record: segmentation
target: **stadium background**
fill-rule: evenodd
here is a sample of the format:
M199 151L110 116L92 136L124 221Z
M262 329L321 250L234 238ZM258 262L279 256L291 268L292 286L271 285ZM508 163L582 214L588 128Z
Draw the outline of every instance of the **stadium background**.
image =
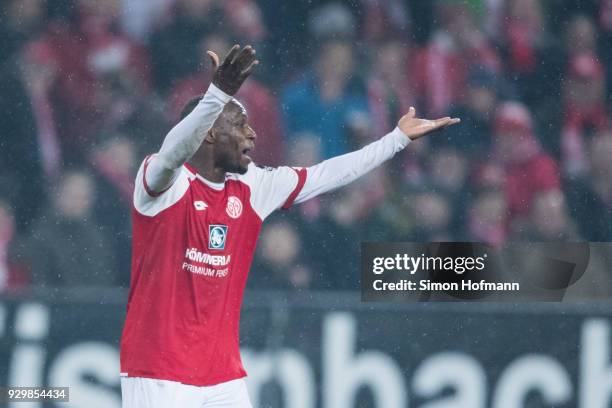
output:
M354 149L387 133L410 105L425 117L452 115L463 118L461 125L413 144L392 161L355 184L272 217L262 231L243 315L243 338L253 379L263 386L261 406L353 406L351 400L335 400L340 395L356 395L355 406L441 406L431 402L446 398L461 407L502 406L609 407L610 375L606 370L609 357L609 317L612 307L593 300L610 297L609 261L601 258L599 290L577 293L586 303L580 306L540 305L471 308L462 306L366 307L358 303L359 242L464 240L500 244L509 241L612 241L612 132L610 126L612 79L612 1L606 0L405 0L304 1L260 0L7 0L0 5L0 292L0 383L16 385L73 383L78 390L74 406L118 406L118 379L112 374L129 276L130 240L129 216L134 173L144 155L156 151L185 101L206 88L211 72L204 51L209 48L223 55L231 43L254 44L262 63L237 95L247 108L258 137L255 158L259 164L305 166ZM355 381L338 371L344 362L325 354L346 346L348 357L378 349L364 364L366 386L345 393L335 380L360 385L362 371L355 369ZM285 380L300 371L300 357L312 365L312 388ZM518 365L524 375L525 401L503 374ZM402 389L397 400L386 400L376 388L380 377ZM390 373L393 363L401 371L405 385ZM505 391L518 396L516 402L497 396ZM540 379L555 370L550 383Z

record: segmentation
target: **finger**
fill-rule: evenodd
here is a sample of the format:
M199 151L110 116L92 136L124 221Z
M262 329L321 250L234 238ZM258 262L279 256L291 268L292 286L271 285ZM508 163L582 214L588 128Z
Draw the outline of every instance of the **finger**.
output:
M410 118L414 118L416 116L416 112L414 107L410 107L408 112L407 115Z
M447 117L447 118L438 119L436 122L440 122L435 124L434 129L437 130L443 130L452 125L456 124L460 122L460 119Z
M241 71L250 65L254 61L256 52L251 46L246 46L235 59L234 64L236 64L237 68L241 70Z
M241 47L237 44L235 44L230 50L226 56L224 60L222 65L225 66L233 63Z
M259 65L259 60L256 59L252 61L250 65L241 72L241 76L244 77L246 77L250 75L254 68L258 65Z
M451 119L450 117L446 117L438 119L437 119L433 121L435 126L437 127L444 126L448 125L450 123Z
M458 118L444 118L447 119L443 122L442 127L445 128L447 127L461 122L462 121Z
M209 57L210 57L213 68L215 71L219 66L219 58L217 54L214 52L209 50L207 51L206 52Z
M237 61L236 66L236 68L242 72L243 72L249 68L256 60L256 56L252 53L249 58L244 58L243 60Z

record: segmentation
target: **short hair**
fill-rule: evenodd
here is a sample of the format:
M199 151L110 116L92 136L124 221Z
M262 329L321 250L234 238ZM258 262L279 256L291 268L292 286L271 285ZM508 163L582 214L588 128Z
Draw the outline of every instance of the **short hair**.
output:
M182 120L192 112L204 96L203 94L192 97L186 104L185 104L181 111L180 116L180 120ZM237 106L244 109L243 105L239 101L232 97L229 102L233 102Z

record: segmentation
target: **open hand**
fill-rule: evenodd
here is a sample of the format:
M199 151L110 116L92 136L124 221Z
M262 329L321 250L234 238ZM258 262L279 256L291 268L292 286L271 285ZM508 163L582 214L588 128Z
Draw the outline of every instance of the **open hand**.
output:
M456 118L445 117L440 119L432 120L417 118L415 110L412 106L408 113L399 120L398 126L402 132L408 136L412 140L417 139L429 133L440 130L460 122L460 119Z
M214 52L209 50L207 53L212 62L214 71L212 83L228 95L234 95L238 90L242 84L251 73L254 68L260 62L255 58L256 51L249 45L241 49L239 45L235 44L231 49L225 58L223 63L219 64L219 56Z

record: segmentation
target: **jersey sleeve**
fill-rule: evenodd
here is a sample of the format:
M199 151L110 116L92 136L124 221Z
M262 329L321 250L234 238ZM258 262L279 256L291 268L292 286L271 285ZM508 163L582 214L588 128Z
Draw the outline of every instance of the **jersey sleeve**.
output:
M163 143L158 153L152 156L146 164L148 170L145 175L148 191L163 193L174 183L181 172L183 164L190 159L200 146L207 133L212 127L214 123L231 97L211 83L207 91L193 110L188 115L172 128L165 138Z
M193 176L182 167L177 170L177 174L173 183L162 191L153 191L146 180L150 179L146 176L150 170L150 164L156 155L152 155L146 157L139 169L135 181L133 203L135 209L141 214L147 216L152 217L179 201L188 189Z
M377 141L373 142L359 150L326 160L316 165L307 168L305 182L295 198L295 203L300 203L324 193L334 190L353 181L377 167L406 147L411 140L398 128L395 129Z
M378 140L354 152L332 158L307 168L291 167L285 166L276 168L264 167L259 167L251 163L247 173L240 178L249 185L251 192L251 204L262 220L279 208L286 209L290 208L292 204L302 202L345 185L353 181L377 167L407 146L410 140L400 129L396 129Z
M246 174L239 178L249 186L251 193L250 201L253 208L262 220L266 218L274 211L280 209L289 209L298 196L306 181L307 176L306 169L283 166L275 168L269 167L260 167L251 163Z

